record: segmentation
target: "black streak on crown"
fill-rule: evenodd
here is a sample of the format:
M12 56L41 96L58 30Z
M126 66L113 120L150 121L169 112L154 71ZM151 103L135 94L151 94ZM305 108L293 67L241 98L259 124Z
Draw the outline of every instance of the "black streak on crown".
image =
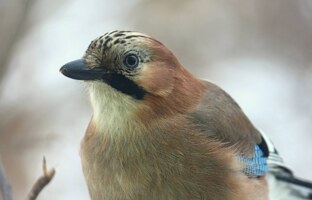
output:
M121 32L114 34L114 37L126 36L125 35L124 33L119 33Z
M106 48L108 43L112 40L114 39L110 37L107 39L106 39L103 45L104 48Z

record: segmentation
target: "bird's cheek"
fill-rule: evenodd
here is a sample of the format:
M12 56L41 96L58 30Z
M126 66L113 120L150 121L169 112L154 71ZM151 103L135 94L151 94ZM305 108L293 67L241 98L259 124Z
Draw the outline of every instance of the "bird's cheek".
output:
M167 67L160 64L156 65L155 64L153 65L145 66L142 70L136 81L138 85L142 86L146 91L152 94L159 96L166 96L170 94L173 88L174 77L173 76L173 71L171 70Z

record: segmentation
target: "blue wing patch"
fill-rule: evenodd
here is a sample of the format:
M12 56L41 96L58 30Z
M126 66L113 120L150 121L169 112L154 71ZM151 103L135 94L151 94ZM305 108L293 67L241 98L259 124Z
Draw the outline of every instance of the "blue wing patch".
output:
M239 159L244 165L243 171L247 176L252 177L256 177L263 176L269 169L268 165L267 164L266 158L261 150L258 145L255 145L254 154L252 157L241 155L240 154Z

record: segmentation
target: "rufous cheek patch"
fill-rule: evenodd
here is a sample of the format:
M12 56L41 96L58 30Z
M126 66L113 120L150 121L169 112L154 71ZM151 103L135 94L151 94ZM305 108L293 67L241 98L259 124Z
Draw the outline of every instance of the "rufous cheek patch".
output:
M150 64L146 64L140 73L136 81L138 85L142 87L148 92L154 95L161 96L165 96L171 93L173 86L174 79L173 70L166 66L165 67L165 63L159 62L155 62Z

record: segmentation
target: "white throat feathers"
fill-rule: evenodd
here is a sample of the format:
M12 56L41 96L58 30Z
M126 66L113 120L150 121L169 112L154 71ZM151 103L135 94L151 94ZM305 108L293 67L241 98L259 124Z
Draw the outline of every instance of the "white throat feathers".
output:
M138 123L134 121L135 117L133 115L135 110L137 106L137 100L127 95L120 92L108 85L102 82L93 82L88 84L89 88L90 98L94 113L93 116L94 123L95 123L97 128L97 132L103 133L107 132L111 135L121 134L126 131L127 132L131 132L132 127Z

